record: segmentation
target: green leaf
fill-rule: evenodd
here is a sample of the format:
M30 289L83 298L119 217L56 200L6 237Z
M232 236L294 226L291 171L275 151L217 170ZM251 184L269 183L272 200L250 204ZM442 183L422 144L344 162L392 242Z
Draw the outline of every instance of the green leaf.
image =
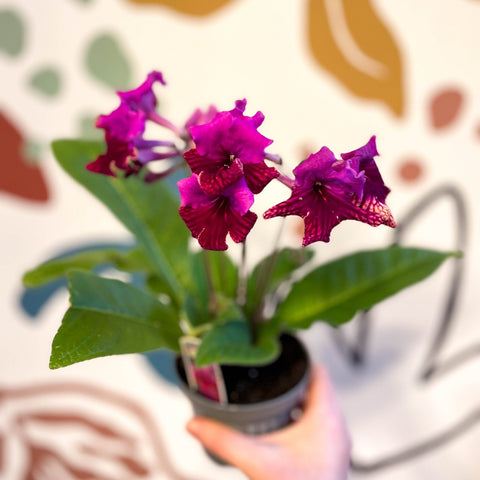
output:
M128 284L116 280L104 278L88 273L78 271L69 274L69 285L71 306L66 313L53 342L50 363L50 368L54 369L97 357L118 354L143 352L163 348L178 351L178 340L182 333L178 325L178 318L170 307L162 304L152 296Z
M36 287L52 281L67 274L71 270L75 269L90 270L100 265L111 264L125 271L139 271L143 270L144 266L138 259L138 255L134 250L128 251L124 251L111 248L101 248L77 253L64 257L52 259L25 273L23 277L23 284L27 287Z
M190 235L178 213L179 201L165 182L154 182L148 185L140 178L133 176L126 178L113 178L108 176L90 172L85 169L86 164L94 160L104 149L103 144L99 142L76 140L60 140L54 142L52 146L56 158L65 171L86 188L108 207L112 212L135 236L139 244L144 250L153 268L169 287L172 296L177 304L181 304L184 293L178 277L185 268L185 264L188 260L185 255Z
M240 365L260 365L274 360L279 352L279 346L276 335L271 335L267 330L263 331L260 329L258 342L253 345L248 324L243 321L234 320L215 326L213 329L206 333L198 350L196 360L197 365L201 366L213 363Z
M336 260L315 269L295 284L288 295L278 308L275 320L294 328L307 328L315 321L324 321L332 325L337 326L351 319L358 310L367 309L404 288L422 280L435 271L446 258L459 255L456 253L445 253L429 250L393 246L385 249L359 252Z
M261 260L254 268L248 278L247 289L247 301L245 309L251 315L265 296L271 293L282 283L288 279L289 275L312 258L314 253L311 249L303 248L299 249L285 248L275 252Z
M230 305L236 294L236 287L238 275L237 268L225 252L203 251L189 254L187 267L181 276L181 282L187 292L185 299L182 305L190 325L194 327L208 323L215 323ZM212 290L216 291L212 297ZM206 275L208 270L211 275ZM213 289L209 288L210 282Z

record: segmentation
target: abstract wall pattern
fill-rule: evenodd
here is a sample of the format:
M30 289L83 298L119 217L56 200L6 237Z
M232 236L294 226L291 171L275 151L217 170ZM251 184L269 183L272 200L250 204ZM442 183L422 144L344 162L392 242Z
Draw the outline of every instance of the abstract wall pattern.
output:
M0 176L0 213L2 232L0 335L0 480L243 478L236 470L214 466L182 428L191 411L175 387L170 355L162 352L118 359L103 359L53 373L47 369L49 344L67 300L63 282L36 291L24 292L20 282L23 271L42 260L101 244L127 245L128 240L106 211L101 211L57 169L48 147L51 140L59 136L99 137L92 120L111 106L112 90L128 88L152 68L164 70L169 82L160 106L171 112L200 100L220 104L244 95L267 115L267 125L291 155L289 167L302 159L303 151L315 141L338 143L340 152L377 132L399 226L391 238L386 232L372 241L384 244L398 242L464 250L464 257L452 262L426 283L359 317L353 325L334 331L315 327L304 336L314 359L327 365L342 401L354 442L352 479L392 480L425 478L474 480L480 477L476 453L480 432L480 326L476 299L480 282L480 231L477 202L480 144L480 69L475 61L480 34L474 27L480 19L480 2L466 0L387 2L383 0L307 0L300 2L237 0L51 0L47 3L0 0L0 142L4 167ZM369 245L373 237L348 231L348 226L319 254L334 256L344 248ZM290 138L303 138L301 145L291 144Z

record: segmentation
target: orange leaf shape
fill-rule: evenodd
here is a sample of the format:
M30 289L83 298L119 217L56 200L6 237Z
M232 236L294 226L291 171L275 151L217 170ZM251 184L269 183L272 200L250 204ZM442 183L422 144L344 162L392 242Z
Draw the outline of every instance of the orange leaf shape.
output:
M308 26L310 47L317 62L339 80L353 93L364 98L381 100L398 116L402 116L404 109L404 99L401 56L393 37L385 25L376 14L370 0L310 0Z
M232 1L233 0L130 0L131 2L141 4L155 4L167 6L181 13L196 16L201 16L210 14Z

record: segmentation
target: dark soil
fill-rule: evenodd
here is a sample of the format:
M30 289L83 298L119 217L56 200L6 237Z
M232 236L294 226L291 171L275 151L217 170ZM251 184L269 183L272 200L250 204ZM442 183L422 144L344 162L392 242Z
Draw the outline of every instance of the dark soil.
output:
M307 356L303 348L295 338L289 335L282 335L280 339L282 347L281 354L273 363L258 367L232 366L221 366L229 403L234 404L244 404L255 403L272 399L288 391L303 378L308 364Z

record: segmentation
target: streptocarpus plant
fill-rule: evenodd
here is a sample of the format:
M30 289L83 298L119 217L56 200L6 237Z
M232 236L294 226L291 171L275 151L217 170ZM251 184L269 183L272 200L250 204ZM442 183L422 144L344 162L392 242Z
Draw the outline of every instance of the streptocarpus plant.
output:
M395 221L385 201L389 192L376 165L377 150L374 136L363 146L338 158L326 147L311 155L293 170L293 178L280 172L281 158L265 150L273 143L258 131L265 117L259 112L252 116L245 115L246 100L237 101L231 111L196 110L182 127L177 126L159 114L153 86L156 82L165 85L161 72L152 72L138 89L118 93L121 103L112 113L98 117L97 126L105 131L105 143L80 140L60 140L53 143L54 155L67 173L105 204L133 235L135 241L130 250L100 249L46 262L24 276L25 285L32 287L65 275L69 278L70 304L53 343L50 367L56 368L100 356L147 351L164 348L178 352L180 336L191 335L202 338L196 359L198 366L213 363L248 365L260 364L273 360L279 351L278 339L280 332L309 327L313 322L321 321L338 326L352 319L357 311L368 308L404 288L427 277L448 257L457 254L414 248L392 247L354 253L308 270L301 278L295 273L313 257L313 251L307 246L316 241L328 242L333 228L344 220L356 220L375 226L395 227ZM280 181L292 191L289 198L269 208L263 215L264 220L278 216L296 215L304 219L305 229L302 248L274 248L249 272L245 272L245 264L235 265L225 251L230 240L244 245L249 233L259 219L252 209L255 198L270 181ZM91 272L104 263L121 271L141 274L141 286L105 277ZM166 134L162 139L145 138L148 124L158 124ZM191 236L198 240L200 251L191 248ZM289 282L291 287L279 298L280 287ZM176 185L170 181L181 176Z

